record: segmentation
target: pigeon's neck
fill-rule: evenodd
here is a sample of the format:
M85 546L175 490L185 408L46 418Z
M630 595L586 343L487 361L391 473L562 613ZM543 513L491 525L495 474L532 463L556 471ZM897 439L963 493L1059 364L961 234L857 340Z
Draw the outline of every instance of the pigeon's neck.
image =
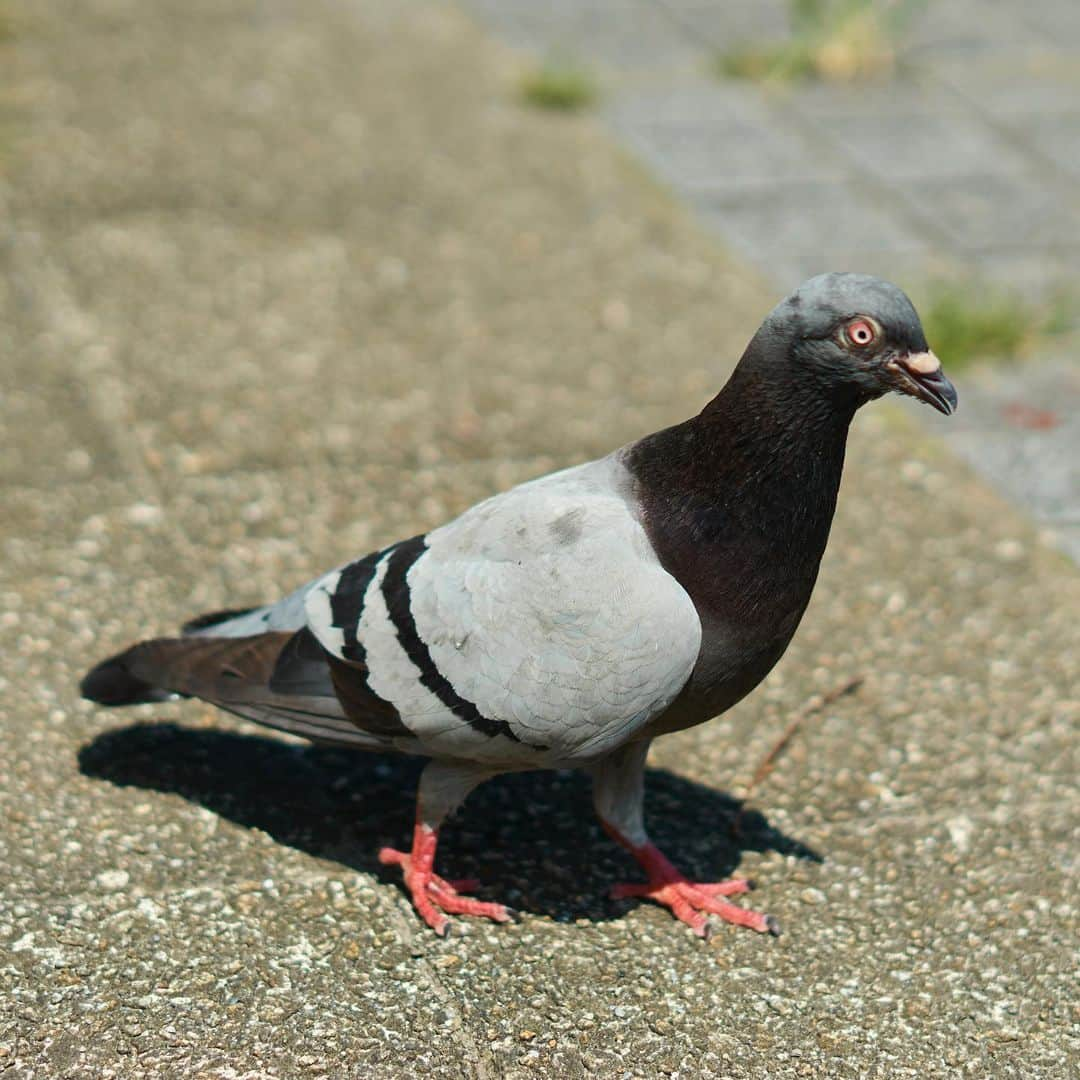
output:
M635 477L646 527L660 560L688 591L701 613L729 623L758 623L762 629L792 620L791 633L809 599L829 533L841 477L847 433L858 403L828 396L809 381L779 379L744 361L718 396L697 417L639 441L627 454L627 463Z

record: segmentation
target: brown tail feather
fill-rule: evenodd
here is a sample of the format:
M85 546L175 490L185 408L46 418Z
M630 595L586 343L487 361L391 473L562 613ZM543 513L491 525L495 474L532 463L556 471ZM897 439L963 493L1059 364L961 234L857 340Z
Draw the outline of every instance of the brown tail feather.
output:
M84 676L80 684L80 692L82 697L106 706L114 707L168 700L172 692L149 683L133 674L128 665L131 650L126 650L99 663Z
M154 639L139 643L94 667L81 682L82 696L106 705L115 706L165 700L173 694L197 697L243 717L309 738L370 748L387 748L388 744L378 733L363 730L345 716L327 667L320 681L315 657L304 654L300 665L294 657L283 677L278 660L295 635L287 632L269 632L246 637L195 637Z
M120 657L130 675L142 682L165 690L214 701L249 698L264 693L281 650L292 635L287 632L270 632L249 637L231 638L160 638L137 644Z

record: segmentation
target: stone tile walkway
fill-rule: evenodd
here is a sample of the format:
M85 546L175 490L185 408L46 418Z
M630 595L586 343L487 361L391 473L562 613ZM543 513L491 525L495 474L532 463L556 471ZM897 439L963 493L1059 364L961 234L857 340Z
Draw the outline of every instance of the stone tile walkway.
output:
M785 0L560 0L539 6L530 0L465 0L466 7L526 53L567 57L599 69L605 89L604 120L615 134L734 251L783 291L823 269L855 269L876 273L923 292L937 279L965 279L1037 300L1071 289L1080 272L1080 9L1070 0L930 2L911 26L901 57L902 77L873 85L804 85L780 90L716 77L709 70L718 54L739 45L777 41L789 33ZM1080 479L1072 463L1080 459L1080 403L1073 363L1057 362L1033 384L1025 373L984 380L964 400L963 432L943 428L942 436L1003 492L1022 503L1074 557L1080 559ZM1058 400L1054 416L1035 428L1016 420L1036 397L1046 397L1048 382Z

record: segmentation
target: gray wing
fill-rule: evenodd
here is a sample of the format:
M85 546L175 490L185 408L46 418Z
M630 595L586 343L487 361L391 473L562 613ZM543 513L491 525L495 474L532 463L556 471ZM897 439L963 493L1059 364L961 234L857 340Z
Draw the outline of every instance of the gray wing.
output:
M321 577L305 584L288 595L271 604L245 609L226 610L207 613L192 619L183 626L184 636L244 637L266 632L298 630L306 624L305 600L308 593Z
M425 753L512 765L588 762L618 746L671 703L687 681L701 646L701 626L691 599L659 563L637 516L628 475L616 456L530 482L477 505L446 526L331 573L308 589L304 599L308 629L333 658L356 666L353 682L395 710L407 738Z

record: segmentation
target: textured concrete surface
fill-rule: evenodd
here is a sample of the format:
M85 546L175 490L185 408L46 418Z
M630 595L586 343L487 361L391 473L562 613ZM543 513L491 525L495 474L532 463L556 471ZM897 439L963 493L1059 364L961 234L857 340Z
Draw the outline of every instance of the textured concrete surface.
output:
M964 407L953 425L943 425L928 417L930 428L946 440L948 446L988 478L1009 498L1030 512L1047 538L1080 564L1080 364L1071 358L1046 358L1040 362L1014 366L989 367L965 382Z
M1075 1010L1078 828L1075 785L1080 586L1075 569L911 420L915 406L880 404L858 419L836 527L817 595L791 651L763 689L724 718L657 744L648 813L655 836L690 873L713 876L738 869L759 879L755 903L784 920L778 941L724 929L705 945L658 908L604 899L607 882L632 870L596 828L580 776L505 777L477 791L446 836L441 866L522 909L521 923L500 928L465 922L444 942L418 928L395 877L375 864L377 846L407 838L416 763L305 748L189 703L110 714L76 700L77 675L104 652L203 608L271 596L346 556L426 527L502 485L596 454L698 407L720 383L775 292L719 250L586 119L535 115L516 104L517 63L452 8L384 2L51 0L28 9L15 44L0 44L0 81L18 116L0 164L0 351L3 361L0 527L0 725L0 1071L21 1076L1064 1076L1075 1070L1080 1021ZM856 676L863 688L810 717L739 820L737 800L789 717L812 697Z

